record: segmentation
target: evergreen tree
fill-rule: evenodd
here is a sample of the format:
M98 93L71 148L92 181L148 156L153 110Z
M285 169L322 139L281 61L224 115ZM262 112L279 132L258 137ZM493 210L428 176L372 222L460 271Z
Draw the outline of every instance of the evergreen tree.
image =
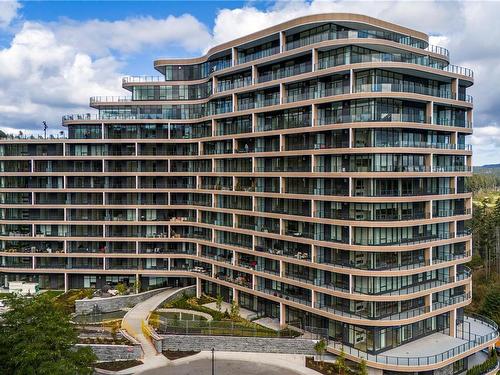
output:
M92 365L95 360L95 355L89 347L75 347L77 340L77 333L69 318L67 312L48 295L41 294L31 298L19 296L10 296L7 301L9 309L3 314L0 323L0 373L18 375L89 375L93 373Z

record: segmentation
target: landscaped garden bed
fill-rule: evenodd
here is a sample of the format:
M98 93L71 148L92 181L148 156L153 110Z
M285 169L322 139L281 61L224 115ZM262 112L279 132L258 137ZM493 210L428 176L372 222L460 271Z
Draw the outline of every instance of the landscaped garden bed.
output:
M213 317L213 321L201 320L164 319L160 314L156 313L151 316L149 323L160 334L176 334L226 336L253 337L296 337L301 334L295 330L287 329L277 331L247 320L240 317L237 308L233 308L231 312L211 309L202 305L216 301L215 299L205 296L199 298L184 295L163 304L161 308L171 308L187 310L192 310L208 314Z
M363 375L362 371L356 371L345 365L343 357L340 361L335 362L331 362L317 361L312 357L306 357L306 367L325 375L358 375L356 374Z
M103 370L114 371L118 371L134 367L143 364L143 362L138 360L117 360L119 361L101 362L97 363L96 362L95 367Z
M168 358L170 360L174 360L190 356L194 355L199 353L199 351L174 351L166 350L162 352L164 356Z
M76 290L71 290L56 297L56 302L60 303L67 311L71 312L75 312L75 301L79 299L88 298L92 298L94 293L94 289L74 289Z

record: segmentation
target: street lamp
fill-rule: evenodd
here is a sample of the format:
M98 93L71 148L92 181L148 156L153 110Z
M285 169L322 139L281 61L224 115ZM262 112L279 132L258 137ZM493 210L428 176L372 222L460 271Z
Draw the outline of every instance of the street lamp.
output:
M47 132L48 126L46 122L47 121L42 121L43 126L44 130L44 138L47 138Z
M215 350L213 347L211 351L212 353L212 375L215 375L215 358L214 356Z

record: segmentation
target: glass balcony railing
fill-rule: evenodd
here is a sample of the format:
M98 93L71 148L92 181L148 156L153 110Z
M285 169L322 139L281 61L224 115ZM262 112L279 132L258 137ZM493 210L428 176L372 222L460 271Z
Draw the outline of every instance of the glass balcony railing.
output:
M229 80L224 80L217 83L217 84L216 92L223 92L235 89L252 85L252 78L253 77L249 76L248 77L236 79L231 81Z
M341 220L364 221L400 221L419 220L431 218L429 214L424 212L416 212L405 214L373 214L367 213L351 214L347 212L343 212L323 210L316 210L315 213L315 217Z
M448 90L442 90L435 88L426 87L422 85L418 85L412 82L402 82L395 84L391 83L375 84L366 84L356 85L355 91L360 93L373 92L385 92L412 93L431 96L448 99L452 99L464 101L471 103L473 102L472 96L463 94L462 95L458 95Z
M417 244L437 241L450 239L454 238L467 236L470 235L470 232L466 230L459 232L449 232L433 234L423 235L410 238L392 239L387 239L382 242L377 240L369 239L358 239L354 238L353 244L357 245L366 246L394 246L396 245L401 246Z
M241 64L267 57L280 53L280 46L270 48L261 50L252 53L246 54L241 53L239 54L237 64Z
M302 64L298 64L293 66L285 67L274 70L260 74L255 83L261 83L284 78L301 74L311 72L312 68L312 63L304 63Z
M286 50L290 50L317 43L329 40L346 39L380 39L393 41L404 45L408 45L417 48L421 48L420 42L414 42L413 44L411 39L407 37L401 37L394 33L386 32L379 32L364 30L349 30L341 31L327 30L329 31L322 32L292 41L286 43ZM449 51L443 47L432 45L428 45L424 50L441 55L449 59Z
M363 313L347 310L322 303L316 302L314 307L333 314L356 319L373 320L400 320L409 319L427 313L431 312L430 306L423 306L397 312L390 314L379 315L375 316L367 312ZM432 304L432 312L442 308L463 302L471 298L470 293L466 293L452 297L444 302L436 302Z
M446 217L453 216L466 215L470 215L471 213L471 209L467 209L463 208L461 209L434 209L432 213L433 217Z
M420 148L431 148L453 150L457 150L472 151L472 144L463 144L441 143L437 142L401 141L398 140L382 142L380 141L376 141L373 143L367 143L357 140L359 141L355 141L354 147L358 148L369 147L397 147Z
M332 342L329 347L339 353L342 351L347 354L370 362L391 365L409 367L433 365L446 361L473 350L487 343L493 343L498 337L498 327L496 323L485 317L475 315L473 316L465 316L462 324L464 328L464 332L462 336L464 343L457 345L455 341L444 340L441 347L443 351L437 354L416 356L410 351L405 352L402 350L400 355L371 354L339 342ZM424 337L421 344L425 346L427 342Z
M438 117L439 118L434 118L432 123L436 125L447 126L457 127L468 128L472 128L472 122L470 121L458 119L453 119Z
M368 54L352 56L350 63L352 64L367 63L374 63L393 62L413 64L419 65L436 69L473 78L474 75L471 69L454 65L446 65L440 62L436 62L426 57L414 57L401 54L381 53L370 53ZM342 65L349 64L348 60L328 57L329 58L321 58L315 66L315 70L320 70Z
M256 286L256 290L278 298L282 298L283 299L288 300L299 303L305 305L310 306L311 304L310 300L306 299L306 296L295 295L277 290L267 288L260 286Z
M122 102L128 102L132 101L132 97L128 96L92 96L94 97L90 97L90 105L92 105L98 103Z
M163 76L124 76L126 77L122 77L122 84L135 83L159 82L165 82L165 77Z
M428 189L415 189L407 190L385 189L378 189L374 190L364 189L355 189L353 192L353 196L376 197L401 197L408 196L431 195L446 195L455 194L456 189L452 188L432 188Z
M322 126L322 125L339 124L345 123L366 122L404 122L421 123L425 123L425 116L411 114L399 113L389 113L379 116L375 116L370 113L364 114L339 115L331 116L327 116L321 117L317 119L317 125Z

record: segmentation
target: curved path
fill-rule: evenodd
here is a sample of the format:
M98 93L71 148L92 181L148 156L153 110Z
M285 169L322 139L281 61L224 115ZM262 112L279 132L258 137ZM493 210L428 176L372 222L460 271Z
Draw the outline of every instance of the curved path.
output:
M125 331L136 340L140 343L143 353L143 360L144 364L133 368L135 373L139 373L146 370L164 366L169 362L167 358L157 352L155 347L147 337L145 337L142 331L142 322L146 320L151 312L155 310L166 299L179 292L190 287L185 288L172 288L155 295L144 301L139 303L126 313L122 321L121 329Z

